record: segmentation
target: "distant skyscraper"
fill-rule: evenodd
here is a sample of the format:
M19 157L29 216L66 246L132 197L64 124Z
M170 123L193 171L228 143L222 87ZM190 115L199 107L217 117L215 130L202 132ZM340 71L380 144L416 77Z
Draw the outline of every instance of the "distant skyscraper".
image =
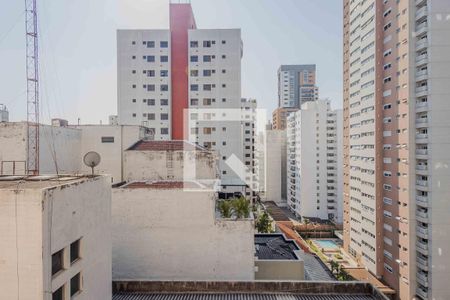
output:
M241 102L241 63L243 48L240 29L197 29L195 20L190 3L170 4L170 29L156 30L118 30L117 36L118 50L118 124L145 125L153 130L155 140L189 140L209 149L217 150L220 158L219 166L222 183L231 182L235 184L238 177L243 183L248 176L248 158L254 158L253 154L249 155L247 147L248 132L253 120L245 119L245 108L249 105L255 114L256 100ZM249 169L254 170L252 161Z
M300 109L303 102L318 100L318 88L316 85L316 65L281 65L278 71L278 101L279 99L278 107L289 108L295 108Z
M368 270L396 290L399 299L450 299L450 290L448 283L450 276L450 259L444 252L450 248L450 167L450 117L450 42L450 0L396 0L344 0L344 245L348 252L364 265Z

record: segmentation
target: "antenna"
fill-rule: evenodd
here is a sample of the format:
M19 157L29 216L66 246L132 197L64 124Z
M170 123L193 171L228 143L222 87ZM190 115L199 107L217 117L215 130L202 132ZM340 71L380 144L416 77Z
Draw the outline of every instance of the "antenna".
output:
M95 167L100 163L101 159L100 155L97 152L91 151L87 153L84 156L83 160L84 164L92 169L92 176L94 176L94 167Z
M26 62L27 84L27 168L28 174L35 175L39 175L39 99L38 48L37 21L37 11L36 0L25 0L25 13L26 41Z

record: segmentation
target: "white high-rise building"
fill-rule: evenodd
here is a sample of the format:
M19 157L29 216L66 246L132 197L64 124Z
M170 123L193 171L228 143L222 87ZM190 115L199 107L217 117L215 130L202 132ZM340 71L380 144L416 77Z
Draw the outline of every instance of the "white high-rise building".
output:
M119 30L117 34L118 56L118 124L142 125L150 128L154 133L154 140L188 140L209 149L216 150L220 155L219 172L223 186L229 183L246 182L247 157L255 158L252 152L248 157L246 126L248 122L241 113L241 63L243 48L240 29L197 29L191 5L186 3L170 3L170 29L156 30Z
M342 168L342 110L331 110L329 100L320 100L304 103L299 111L292 113L288 116L287 131L287 199L288 207L299 216L310 219L330 220L338 224L342 223Z

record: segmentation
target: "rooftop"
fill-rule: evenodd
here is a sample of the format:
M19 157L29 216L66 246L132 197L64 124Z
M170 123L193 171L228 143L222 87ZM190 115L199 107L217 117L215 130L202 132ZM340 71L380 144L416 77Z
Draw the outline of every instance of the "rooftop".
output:
M188 181L166 180L162 180L160 181L136 181L125 184L117 187L129 189L139 189L143 188L148 189L153 189L157 190L158 189L162 190L173 189L213 189L217 180L208 180Z
M124 281L120 282L113 282L113 296L112 300L151 300L155 299L164 300L204 300L208 299L219 300L236 300L240 299L253 300L351 300L388 300L388 298L370 284L356 281L351 282L289 281L254 281L250 282L240 281L220 281L216 282L206 281Z
M13 190L20 189L20 190L27 189L41 189L72 184L90 180L99 176L93 176L80 175L82 176L74 175L39 175L37 176L0 176L0 189L15 189Z
M255 234L255 243L256 255L258 259L265 260L300 260L295 251L301 250L293 240L287 240L283 234Z
M178 140L164 141L151 141L141 140L131 146L128 150L147 151L192 151L196 150L201 151L206 151L208 150L195 144L187 141Z

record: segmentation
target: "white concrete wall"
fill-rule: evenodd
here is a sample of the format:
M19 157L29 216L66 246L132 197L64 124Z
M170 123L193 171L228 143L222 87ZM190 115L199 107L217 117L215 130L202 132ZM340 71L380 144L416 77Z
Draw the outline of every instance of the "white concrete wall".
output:
M113 222L112 228L113 236L113 280L254 280L254 225L252 220L240 220L236 221L216 219L214 193L202 191L194 192L187 192L180 189L163 190L115 188L113 192L112 214Z
M178 180L213 179L217 179L217 158L213 152L207 151L172 151L172 168L168 162L169 151L145 151L129 150L124 152L124 181L131 181L165 180L169 179Z
M26 188L10 189L4 188L0 190L0 249L0 279L2 283L2 299L34 300L36 299L51 300L51 294L63 285L66 285L66 298L69 299L70 279L80 271L82 278L82 291L75 299L111 299L111 258L110 211L111 191L108 177L98 177L96 178L73 182L45 189L45 183L39 183L37 188ZM81 259L72 264L66 263L66 270L51 276L51 257L53 253L65 248L68 256L70 244L81 237Z
M17 161L15 170L16 174L25 174L26 167L25 165L27 157L26 148L27 150L26 127L23 123L0 123L0 162L3 166L3 174L8 175L13 174L13 164L5 161Z
M265 161L266 171L265 169L266 186L265 201L273 201L282 205L286 203L282 196L283 182L283 177L286 178L286 173L283 174L282 168L286 163L285 159L286 155L286 130L266 130L266 142Z
M111 175L113 184L124 180L122 174L123 152L141 139L145 137L144 131L144 127L138 126L129 126L125 125L121 126L105 125L83 125L75 127L81 129L81 148L80 153L82 161L85 154L90 151L94 151L99 153L101 157L101 162L95 169L95 174L106 174ZM90 174L92 170L81 162L81 171L86 174ZM102 137L114 137L114 143L106 143L102 142Z

